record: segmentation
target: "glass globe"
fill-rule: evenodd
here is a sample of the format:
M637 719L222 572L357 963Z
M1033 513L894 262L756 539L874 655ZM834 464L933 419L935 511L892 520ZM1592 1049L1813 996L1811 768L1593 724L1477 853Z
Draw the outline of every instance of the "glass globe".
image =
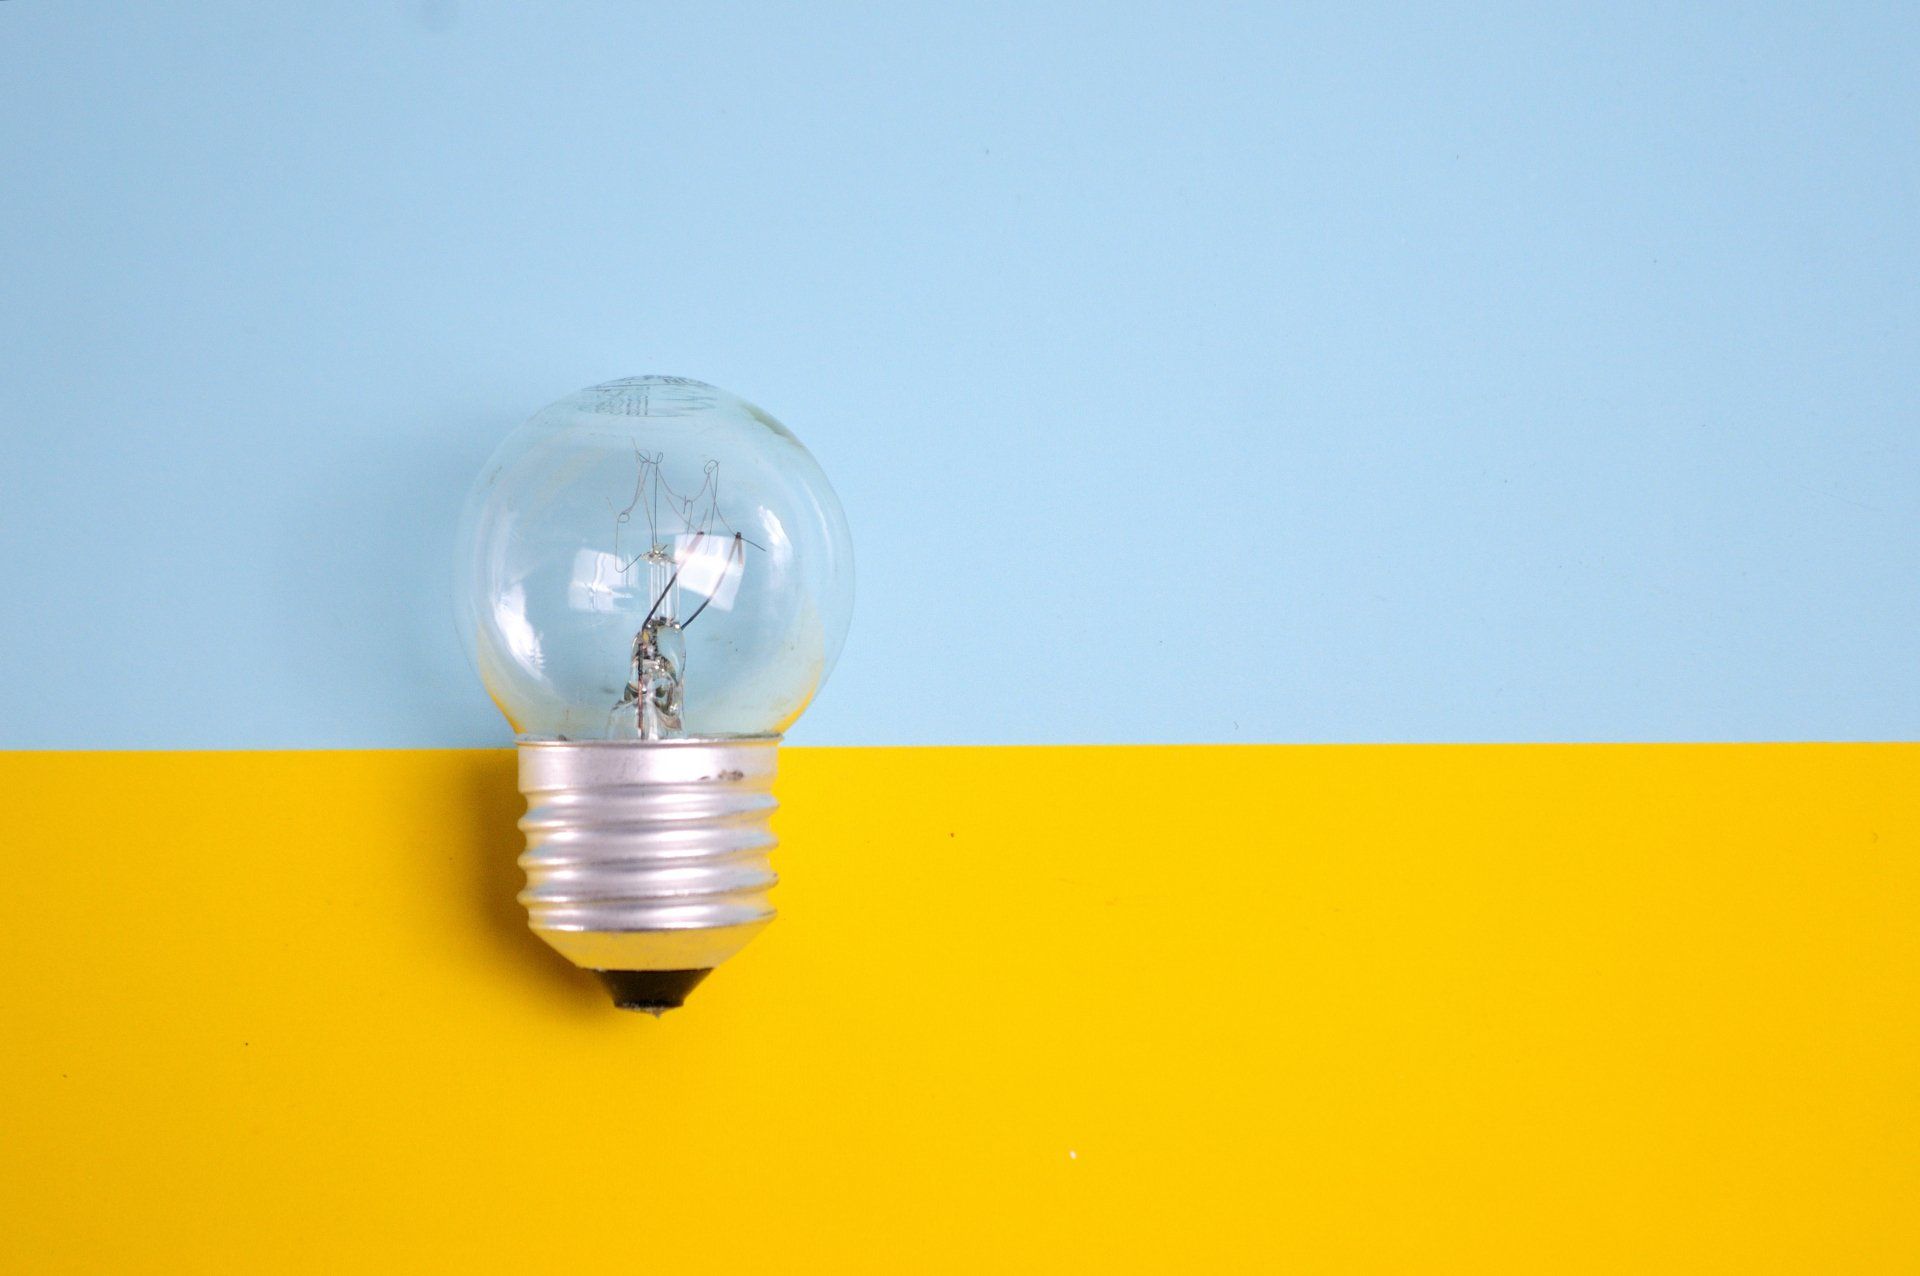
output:
M820 467L796 438L769 414L721 389L681 377L644 376L613 381L580 391L544 409L507 438L491 458L467 503L456 587L458 619L473 662L495 703L521 737L575 740L758 736L783 733L814 698L834 666L851 617L853 572L850 538L840 504Z

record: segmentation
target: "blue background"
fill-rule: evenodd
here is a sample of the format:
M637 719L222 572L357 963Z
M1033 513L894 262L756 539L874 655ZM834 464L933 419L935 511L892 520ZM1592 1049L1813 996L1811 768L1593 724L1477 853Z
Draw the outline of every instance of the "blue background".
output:
M794 738L813 743L1915 737L1918 733L1920 24L1911 5L1484 7L1462 10L1309 6L146 3L0 3L0 200L6 339L0 353L1 746L159 748L483 744L508 738L458 651L446 599L453 525L465 488L500 435L551 399L607 377L655 370L712 380L764 405L804 437L837 483L858 538L861 601L839 673Z

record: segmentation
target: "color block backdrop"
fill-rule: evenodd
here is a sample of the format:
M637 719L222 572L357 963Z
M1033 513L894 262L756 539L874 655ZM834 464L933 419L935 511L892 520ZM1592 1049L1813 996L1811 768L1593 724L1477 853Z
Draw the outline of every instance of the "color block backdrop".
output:
M1920 602L1920 20L1910 6L917 5L0 0L0 784L11 865L0 898L0 1271L1127 1271L1911 1272L1920 1268L1920 931ZM494 442L550 399L641 371L699 376L759 401L803 436L836 482L857 536L861 596L841 668L782 754L779 922L665 1020L623 1015L524 928L509 736L458 651L448 603L455 511Z
M449 533L464 488L502 432L575 387L650 370L705 378L761 403L805 438L838 484L859 539L861 603L844 666L795 739L839 743L1912 738L1920 729L1920 438L1919 17L1911 6L1596 6L1574 10L1162 5L255 4L17 0L0 6L0 216L5 222L0 644L13 666L0 742L18 748L492 745L507 737L448 636Z

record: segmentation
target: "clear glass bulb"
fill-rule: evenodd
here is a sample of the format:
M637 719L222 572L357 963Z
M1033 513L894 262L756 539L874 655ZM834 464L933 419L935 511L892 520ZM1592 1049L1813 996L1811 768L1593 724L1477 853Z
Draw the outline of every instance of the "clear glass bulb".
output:
M549 406L508 437L492 457L467 503L456 589L459 623L474 664L495 703L521 737L572 740L759 736L783 733L814 698L834 666L852 614L852 545L840 504L820 467L795 437L765 411L715 387L683 378L645 375L590 387Z

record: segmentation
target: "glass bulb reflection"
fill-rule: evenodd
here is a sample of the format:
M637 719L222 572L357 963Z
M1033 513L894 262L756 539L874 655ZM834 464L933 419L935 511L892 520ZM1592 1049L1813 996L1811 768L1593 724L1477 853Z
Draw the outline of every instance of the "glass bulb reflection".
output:
M803 711L833 668L851 616L852 548L841 507L819 466L794 436L761 409L710 385L681 378L650 376L619 380L583 390L544 409L501 444L468 501L457 590L460 625L482 680L514 729L523 736L568 739L658 739L779 734Z

